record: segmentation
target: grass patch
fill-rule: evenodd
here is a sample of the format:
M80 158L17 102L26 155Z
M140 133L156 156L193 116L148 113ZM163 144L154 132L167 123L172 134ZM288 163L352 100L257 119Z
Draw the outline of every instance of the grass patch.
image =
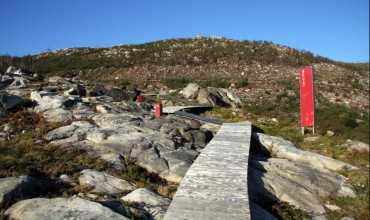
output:
M243 79L241 79L236 82L235 86L236 88L240 88L247 87L249 84L249 82L247 78Z
M51 146L41 146L34 143L31 133L24 133L26 134L21 134L12 140L4 142L0 142L0 177L27 175L35 176L40 175L55 178L63 174L71 175L84 169L91 169L102 170L107 167L107 164L99 159L88 156L86 152L79 150L65 150Z
M356 198L342 197L330 198L330 203L338 206L342 209L338 211L332 211L328 212L328 219L339 219L343 217L351 217L355 219L368 220L370 219L369 214L369 177L368 168L362 168L355 171L349 171L341 173L345 176L349 178L349 183L353 184L357 196Z
M229 88L231 84L229 80L230 79L210 79L208 80L198 80L197 82L200 86L204 88L208 87L223 88Z
M330 103L323 98L319 96L319 105L316 106L316 118L315 120L317 133L324 135L328 130L335 131L335 136L342 140L349 139L362 141L369 144L369 116L368 112L361 112L356 109L352 109L343 105L335 104ZM246 113L252 113L258 118L277 118L280 123L270 124L261 124L256 121L256 125L261 127L273 135L278 135L289 139L297 143L301 142L302 137L299 137L299 103L298 98L290 96L284 92L277 95L274 101L257 104L243 107L243 111Z
M312 219L306 213L289 205L289 204L282 202L278 202L272 206L271 210L269 210L271 213L278 217L278 219L283 220L307 220Z
M162 83L166 85L168 87L172 89L182 88L184 87L191 82L191 80L186 78L168 78L163 80L162 79Z
M210 111L206 112L205 114L210 117L217 118L224 120L226 122L236 122L245 120L245 119L244 115L240 112L237 112L230 108L215 107Z
M132 162L127 162L127 170L123 172L119 172L113 169L111 165L104 161L94 156L83 150L72 148L61 148L57 146L49 145L43 141L42 137L49 131L62 125L47 123L43 117L36 113L25 111L13 113L2 119L2 123L9 123L14 128L13 135L9 140L0 142L0 178L3 177L24 175L39 176L46 176L50 178L57 178L62 174L73 175L78 173L84 169L92 169L100 171L104 171L134 183L141 187L147 187L155 191L166 191L162 189L159 190L158 187L164 188L167 187L168 183L156 175L148 172L144 169L136 165ZM168 196L173 192L175 188L168 186Z
M346 139L350 139L362 141L369 144L369 114L366 112L361 112L357 110L349 108L343 105L334 104L326 102L321 102L318 108L316 113L317 119L317 128L320 133L324 133L328 130L333 130L336 134L341 136ZM358 120L363 120L359 124Z
M303 140L304 136L302 135L300 130L296 127L295 126L291 126L291 124L288 120L288 122L284 121L280 121L277 123L262 124L257 122L257 127L261 128L266 134L274 136L280 136L287 140L288 140L298 145L299 144L303 142Z

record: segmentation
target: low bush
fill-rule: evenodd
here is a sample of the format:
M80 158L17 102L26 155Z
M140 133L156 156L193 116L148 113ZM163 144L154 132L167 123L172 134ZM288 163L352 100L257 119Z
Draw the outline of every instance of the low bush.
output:
M240 80L236 82L236 85L235 83L236 88L240 88L247 87L249 84L248 79L240 79Z
M168 87L172 89L176 89L185 87L187 84L191 82L191 80L186 78L168 78L161 81Z
M229 79L212 79L208 80L198 80L197 83L202 87L211 87L222 88L226 88L230 87L230 83Z

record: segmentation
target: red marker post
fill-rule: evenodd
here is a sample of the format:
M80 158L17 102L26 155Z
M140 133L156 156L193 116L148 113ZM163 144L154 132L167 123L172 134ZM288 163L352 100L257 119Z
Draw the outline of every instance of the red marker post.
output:
M155 106L155 114L154 114L157 119L161 117L162 113L162 104L160 103L156 103Z
M313 70L312 66L307 66L307 67L300 69L299 73L300 85L300 125L302 130L302 134L304 134L304 128L307 127L312 127L313 135L314 133L315 120L314 118L315 114L314 109L314 93L313 74Z
M136 97L136 102L138 103L142 103L143 101L143 96L139 95Z

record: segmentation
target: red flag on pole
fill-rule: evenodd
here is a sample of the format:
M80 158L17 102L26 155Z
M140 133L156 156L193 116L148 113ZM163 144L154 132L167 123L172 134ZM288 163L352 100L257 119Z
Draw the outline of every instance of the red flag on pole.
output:
M300 123L302 128L305 127L314 127L314 94L313 87L314 89L313 82L313 69L311 65L299 70L300 80Z

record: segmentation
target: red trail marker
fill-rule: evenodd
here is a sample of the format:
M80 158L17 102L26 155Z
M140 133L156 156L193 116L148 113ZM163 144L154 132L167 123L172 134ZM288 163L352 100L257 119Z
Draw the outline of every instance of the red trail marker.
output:
M162 104L160 103L156 103L154 107L155 109L155 114L154 114L157 119L161 117L162 113Z
M302 133L304 134L304 127L312 127L313 134L314 132L315 120L314 101L314 93L313 74L313 70L312 66L308 66L299 70L300 88L300 125L302 129Z

